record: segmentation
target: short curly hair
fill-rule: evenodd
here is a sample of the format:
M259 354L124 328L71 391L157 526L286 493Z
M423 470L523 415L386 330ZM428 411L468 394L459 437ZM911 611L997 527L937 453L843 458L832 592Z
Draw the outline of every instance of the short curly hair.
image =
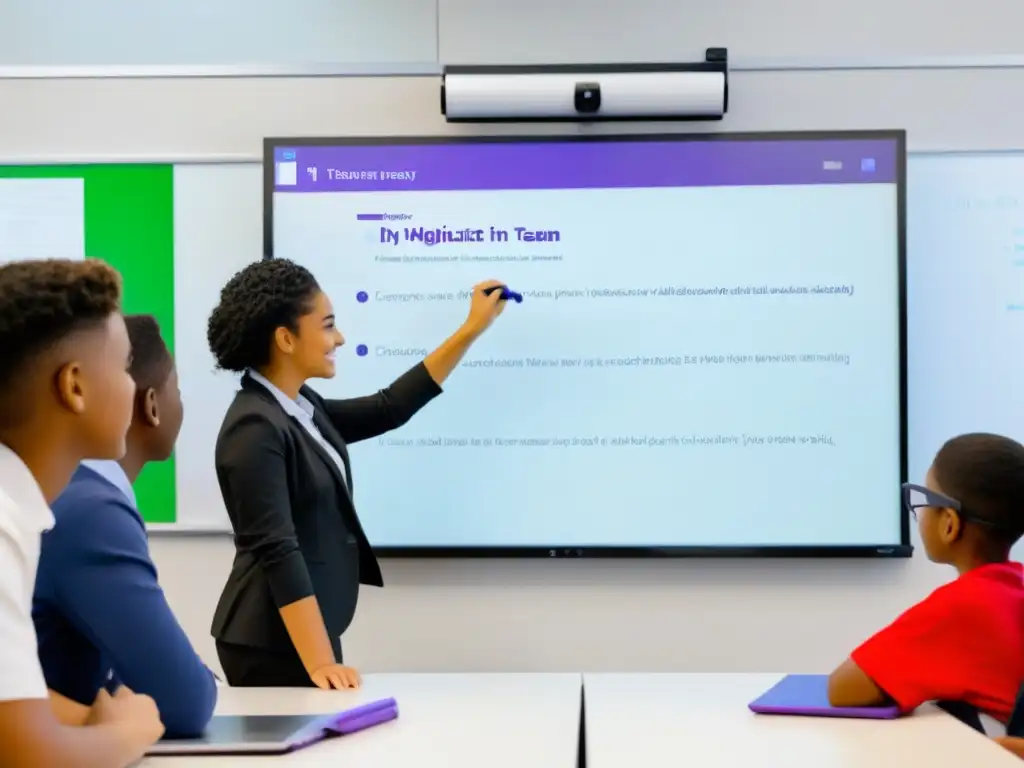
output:
M210 316L207 328L207 340L217 366L221 370L241 373L249 369L259 369L269 364L274 333L281 326L296 332L299 318L309 313L316 295L320 292L319 284L309 270L288 260L272 258L254 262L233 276L221 291L219 303Z
M977 521L984 521L983 534L992 544L1010 547L1024 534L1024 446L1008 437L987 433L971 433L957 436L949 440L941 447L933 461L932 470L934 478L944 493L956 499L963 507L963 511Z
M118 272L101 260L71 260L54 259L19 261L0 266L0 394L9 395L12 388L23 376L26 370L38 357L76 332L100 326L112 315L121 311L122 281Z

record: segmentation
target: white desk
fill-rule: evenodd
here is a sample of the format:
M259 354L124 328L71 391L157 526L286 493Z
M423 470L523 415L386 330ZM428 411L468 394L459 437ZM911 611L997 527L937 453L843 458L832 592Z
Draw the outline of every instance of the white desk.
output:
M399 719L361 732L330 740L279 758L235 757L153 757L141 763L148 768L251 768L255 763L300 768L352 766L372 768L575 768L577 760L581 678L580 674L367 674L362 688L354 692L307 689L255 689L221 688L217 714L269 714L328 713L392 695L399 705Z
M901 768L916 766L931 768L1021 768L1022 762L997 745L931 706L903 719L885 722L753 715L746 706L773 684L783 675L699 674L584 674L587 768L650 768L686 765L714 768Z

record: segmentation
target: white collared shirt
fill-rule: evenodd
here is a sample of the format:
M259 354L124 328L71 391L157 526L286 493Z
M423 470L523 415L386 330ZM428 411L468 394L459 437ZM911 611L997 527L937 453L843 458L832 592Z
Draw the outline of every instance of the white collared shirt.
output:
M303 428L328 454L347 483L348 479L344 461L338 452L323 436L314 421L314 405L300 394L296 400L291 399L275 385L255 370L249 370L248 375L271 393L287 415L296 419Z
M48 698L47 687L38 657L37 638L31 614L32 600L40 552L41 535L55 524L52 512L36 480L19 456L6 446L0 443L0 702Z

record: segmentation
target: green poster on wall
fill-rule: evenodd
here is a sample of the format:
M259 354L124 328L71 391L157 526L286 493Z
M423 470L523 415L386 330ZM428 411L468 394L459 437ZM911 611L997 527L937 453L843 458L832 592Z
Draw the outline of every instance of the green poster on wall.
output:
M5 206L13 223L15 213L21 221L39 221L51 207L54 212L53 230L63 229L71 239L84 222L84 238L78 255L103 259L119 270L124 279L124 312L153 314L158 320L168 346L174 351L174 224L173 165L98 164L57 166L0 166L0 230L4 230ZM174 457L166 462L149 465L134 485L140 510L147 523L174 523L176 518ZM68 193L69 185L61 180L80 180L78 195ZM37 180L32 185L4 184L4 180ZM8 237L17 237L18 228L12 225Z

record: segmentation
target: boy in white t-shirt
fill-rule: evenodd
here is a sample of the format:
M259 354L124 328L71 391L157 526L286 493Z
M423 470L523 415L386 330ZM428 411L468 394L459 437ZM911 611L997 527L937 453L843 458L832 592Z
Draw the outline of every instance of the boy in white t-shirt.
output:
M0 267L0 760L6 768L105 768L126 766L137 760L164 732L153 700L126 690L101 694L90 709L48 692L38 659L31 604L42 533L54 524L48 504L60 493L83 458L121 458L134 402L134 384L128 373L130 345L120 309L121 287L119 274L101 261L17 261Z

